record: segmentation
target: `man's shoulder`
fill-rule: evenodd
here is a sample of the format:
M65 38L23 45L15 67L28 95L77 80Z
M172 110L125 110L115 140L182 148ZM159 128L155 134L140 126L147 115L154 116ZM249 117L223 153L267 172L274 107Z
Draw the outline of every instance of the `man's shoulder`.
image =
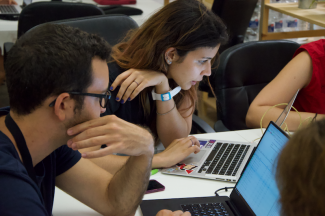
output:
M0 108L0 117L8 114L10 110L10 107L9 106L7 107Z
M9 138L0 131L0 172L1 172L11 173L12 172L16 174L21 174L22 176L26 176L27 174L26 170L20 161L18 154L14 146Z
M1 174L0 183L0 188L1 192L0 199L0 207L1 215L41 215L43 216L48 215L45 209L42 204L41 196L36 185L29 176L25 168L21 162L19 158L18 154L15 150L12 143L3 138L1 131L0 134L0 176Z

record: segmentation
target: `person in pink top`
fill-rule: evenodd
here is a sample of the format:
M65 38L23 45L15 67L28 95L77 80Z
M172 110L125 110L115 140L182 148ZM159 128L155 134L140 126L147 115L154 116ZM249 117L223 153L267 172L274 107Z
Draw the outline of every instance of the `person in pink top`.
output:
M299 111L302 121L308 118L310 120L319 120L325 118L325 40L321 39L301 46L295 53L293 58L267 86L259 93L250 106L246 118L246 125L251 128L256 128L260 126L260 121L265 112L271 107L277 104L289 102L298 89L301 89L293 106ZM285 106L279 106L269 110L263 119L263 127L266 127L270 121L275 121L281 113ZM291 111L287 118L286 122L289 130L293 131L299 128L300 122L299 114L294 111ZM305 125L311 122L307 120L302 123Z

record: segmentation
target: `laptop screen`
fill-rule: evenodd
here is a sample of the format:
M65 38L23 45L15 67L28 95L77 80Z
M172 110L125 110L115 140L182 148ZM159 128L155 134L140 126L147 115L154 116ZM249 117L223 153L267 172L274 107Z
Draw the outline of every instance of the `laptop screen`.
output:
M244 199L256 216L264 216L266 215L271 216L280 215L280 206L278 202L279 198L279 192L276 185L275 176L276 166L274 165L280 152L288 140L288 137L272 123L268 127L255 152L238 182L235 189Z

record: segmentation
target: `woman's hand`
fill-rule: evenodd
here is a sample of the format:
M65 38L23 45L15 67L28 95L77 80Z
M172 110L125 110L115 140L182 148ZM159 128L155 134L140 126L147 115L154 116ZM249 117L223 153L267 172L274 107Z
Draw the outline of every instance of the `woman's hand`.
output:
M193 153L197 154L200 150L200 145L198 140L194 136L190 136L188 137L174 140L164 151L155 155L153 161L153 165L152 163L153 168L159 168L170 167L178 163L183 160L188 156Z
M132 100L145 88L151 86L157 86L157 87L161 85L166 86L169 88L168 85L168 80L164 73L147 70L129 69L118 76L112 84L110 90L114 91L116 87L120 85L120 88L116 98L117 101L121 101L121 103L125 103L128 99L128 101Z

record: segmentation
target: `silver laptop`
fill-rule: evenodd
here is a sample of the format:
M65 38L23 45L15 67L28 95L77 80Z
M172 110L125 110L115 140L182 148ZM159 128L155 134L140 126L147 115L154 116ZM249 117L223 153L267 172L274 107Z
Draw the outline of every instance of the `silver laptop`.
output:
M225 181L237 182L252 152L257 145L256 143L240 142L235 142L222 140L208 139L199 139L201 151L197 154L192 154L176 165L172 167L163 169L161 173L168 174L210 179ZM299 91L299 89L289 102L275 123L277 126L281 127L287 116L294 102Z
M236 216L281 216L279 199L280 197L275 179L276 163L278 155L285 145L289 138L287 134L271 121L256 149L253 153L238 182L229 196L231 197L221 196L186 198L147 200L143 201L140 206L143 216L152 216L162 209L168 209L174 211L178 210L189 211L192 216L200 216L204 215L209 216L225 215ZM219 188L211 188L212 192Z
M14 5L8 5L0 4L0 14L1 16L6 15L19 15L21 12L23 7L24 7L32 3L32 0L23 0L23 4L22 6Z

